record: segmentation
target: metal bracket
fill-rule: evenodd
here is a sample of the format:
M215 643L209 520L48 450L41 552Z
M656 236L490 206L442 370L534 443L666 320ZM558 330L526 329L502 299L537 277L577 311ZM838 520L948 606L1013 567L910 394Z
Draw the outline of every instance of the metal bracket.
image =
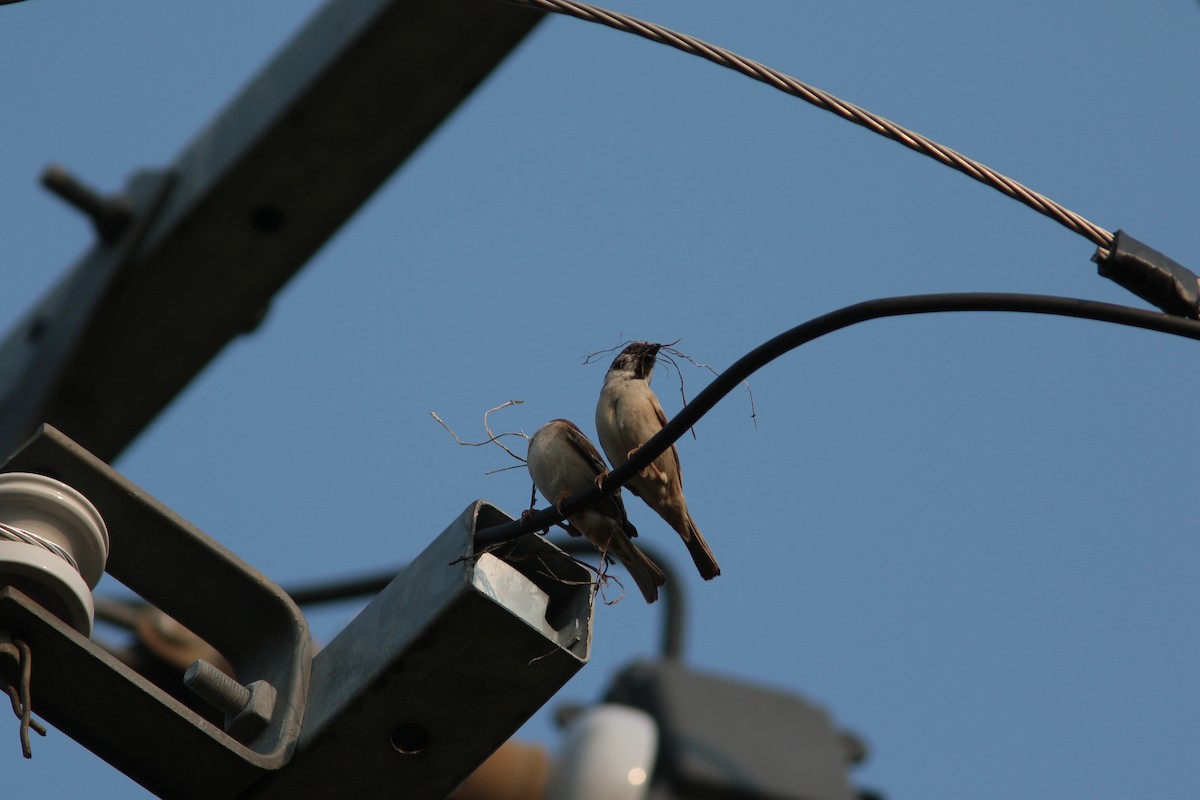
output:
M34 432L39 424L46 419L45 406L62 376L63 367L80 345L93 318L104 305L106 296L129 266L138 259L153 225L158 221L167 205L176 182L172 172L141 171L130 180L128 194L132 217L118 241L96 247L61 279L41 301L21 318L0 345L0 454L7 454ZM86 415L91 407L83 403L76 413Z
M96 506L108 525L111 545L107 572L214 646L232 664L237 680L218 674L203 660L193 667L188 685L226 711L228 733L93 643L14 587L0 587L0 627L28 641L36 657L37 713L155 794L179 798L391 797L399 790L418 797L445 797L589 660L595 590L588 571L552 544L534 535L476 554L474 532L509 521L500 510L477 500L402 572L314 659L305 618L281 589L53 428L45 426L0 469L49 475L79 490Z
M257 798L331 798L445 797L584 665L590 654L594 590L589 572L545 539L533 535L481 554L474 553L474 532L510 520L494 506L479 501L469 507L314 659L307 711L296 755L286 768L265 778L243 796Z
M96 645L12 587L0 589L0 629L18 633L35 652L37 713L152 792L163 796L205 799L234 796L263 774L286 764L298 738L308 683L312 647L307 625L299 609L275 584L53 428L45 426L0 468L0 472L19 471L49 475L79 490L98 508L108 527L111 547L106 572L215 646L229 661L241 682L266 681L279 696L267 727L243 744Z

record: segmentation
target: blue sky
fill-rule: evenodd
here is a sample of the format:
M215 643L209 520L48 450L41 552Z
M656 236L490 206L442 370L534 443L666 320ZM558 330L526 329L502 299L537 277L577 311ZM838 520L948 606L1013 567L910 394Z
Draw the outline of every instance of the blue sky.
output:
M770 336L834 308L878 296L950 291L1020 291L1143 305L1094 273L1091 243L978 183L793 98L676 51L577 20L549 18L277 298L262 328L230 346L115 464L131 479L279 582L290 583L354 575L411 559L473 500L484 497L515 516L529 500L529 481L497 450L458 448L428 414L434 410L464 437L482 437L481 412L512 398L526 403L493 416L497 426L531 432L551 417L571 417L588 433L605 365L581 365L583 356L629 337L670 342L718 370ZM753 378L758 430L740 393L721 403L680 446L689 501L725 572L710 584L688 574L687 661L697 668L800 693L869 741L871 758L855 779L894 798L1026 798L1170 796L1193 784L1200 660L1194 491L1200 436L1187 400L1198 393L1197 343L1098 323L1006 315L945 316L871 322L800 348ZM1198 269L1195 224L1196 57L1200 15L1197 4L867 2L706 3L667 0L609 5L731 48L921 132ZM54 160L109 192L137 168L165 166L318 5L314 1L225 4L32 0L0 8L1 277L13 322L91 243L85 222L36 185L42 166ZM125 798L142 791L58 731L34 742L34 760L20 759L14 722L0 729L0 759L10 793ZM558 701L595 701L623 664L654 655L662 616L635 596L597 610L592 661L520 735L556 748L549 712ZM687 556L672 532L635 500L629 509L642 534L687 574ZM313 615L314 635L327 642L358 610L350 604ZM679 408L677 388L663 371L654 383L670 415ZM684 372L693 396L707 376Z

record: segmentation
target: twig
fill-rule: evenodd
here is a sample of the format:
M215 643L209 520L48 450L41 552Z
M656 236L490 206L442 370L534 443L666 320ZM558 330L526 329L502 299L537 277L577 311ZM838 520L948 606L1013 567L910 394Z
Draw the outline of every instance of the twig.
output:
M560 577L552 573L547 565L542 561L543 570L541 574L566 585L595 585L602 598L602 602L606 605L614 605L624 599L626 595L626 590L620 579L608 573L608 569L612 562L607 556L606 552L598 551L601 558L601 567L596 567L568 553L563 553L566 557L596 576L595 580L581 581L576 581ZM615 583L620 589L620 593L616 598L611 600L607 599L605 589Z
M477 447L489 444L495 444L512 457L524 464L526 460L509 449L500 439L506 436L515 436L528 440L529 436L522 431L505 432L497 435L491 431L488 416L493 412L510 406L522 404L524 400L510 400L485 412L483 416L485 430L488 435L488 440L481 442L467 442L462 440L440 417L436 412L430 411L431 415L454 439L459 446ZM486 472L485 474L492 474L519 467L513 466Z
M664 363L669 364L676 372L679 382L679 389L681 397L681 405L687 405L687 398L685 388L685 379L682 371L672 357L671 353L678 353L678 351L672 350L669 345L661 345L655 360L660 360ZM693 441L698 439L694 426L689 429L693 437ZM678 339L670 344L678 343Z
M706 363L701 363L697 362L689 356L675 349L670 346L681 340L677 340L667 345L663 345L661 350L665 350L672 354L688 361L697 367L708 371L715 376L719 374L716 370ZM752 390L747 380L741 383L745 386L749 396L751 407L751 416L752 422L756 431L758 430L757 425L756 407ZM681 393L682 391L682 374L681 377ZM686 405L686 398L684 402Z
M490 440L494 442L515 459L525 464L526 459L515 454L499 441L490 429L488 417L493 411L499 410L509 406L522 404L524 400L511 400L485 412L483 416L484 426L489 436ZM528 441L529 437L522 431L518 432L509 432L500 435L516 435Z
M695 366L708 371L714 375L720 374L708 364L700 363L681 351L674 348L682 339L678 338L672 342L660 344L658 358L674 367L679 378L681 397L685 406L687 402L683 374L678 366L670 356L676 356L686 360ZM613 347L603 350L588 353L582 363L586 365L594 362L605 356L622 349L636 340L625 340ZM756 407L754 396L748 381L743 381L749 396L751 408L751 419L756 431L758 431ZM697 437L693 426L691 430L694 439Z
M633 343L634 340L621 340L617 345L600 351L589 351L581 363L585 365L598 361L601 358L623 349L628 345Z
M486 475L490 475L497 474L501 472L516 469L520 469L525 468L523 464L519 465L513 465L505 467L487 471L482 474Z

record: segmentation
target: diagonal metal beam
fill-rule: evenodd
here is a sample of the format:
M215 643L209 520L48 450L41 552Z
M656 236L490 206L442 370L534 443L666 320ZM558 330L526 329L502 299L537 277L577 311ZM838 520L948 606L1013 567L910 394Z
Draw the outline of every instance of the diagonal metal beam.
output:
M128 189L138 217L117 242L97 244L0 343L0 455L11 451L42 422L49 422L106 461L112 461L233 338L256 327L273 297L299 269L456 108L542 17L542 13L487 0L331 0L194 140L168 171L171 188L163 195L161 177L136 176Z

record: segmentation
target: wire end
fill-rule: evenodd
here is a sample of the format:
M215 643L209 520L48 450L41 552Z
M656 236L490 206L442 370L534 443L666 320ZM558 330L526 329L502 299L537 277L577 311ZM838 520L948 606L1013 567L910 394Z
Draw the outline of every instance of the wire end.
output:
M1118 229L1111 248L1100 248L1092 259L1098 264L1099 274L1112 280L1168 314L1200 320L1200 276L1158 251Z

